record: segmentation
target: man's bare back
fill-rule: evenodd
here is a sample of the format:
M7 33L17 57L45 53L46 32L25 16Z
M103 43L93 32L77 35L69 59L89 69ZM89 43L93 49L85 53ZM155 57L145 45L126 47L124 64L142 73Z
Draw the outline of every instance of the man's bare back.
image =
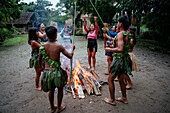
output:
M68 53L62 45L55 43L57 42L53 42L47 41L49 42L44 43L44 46L46 53L50 58L51 59L54 61L59 62L60 62L60 52L61 52L66 56L71 59L71 58L73 54L73 52L69 53ZM54 67L50 67L49 63L45 61L45 67L46 69L51 68L56 68ZM74 45L73 47L72 45L72 51L73 49Z

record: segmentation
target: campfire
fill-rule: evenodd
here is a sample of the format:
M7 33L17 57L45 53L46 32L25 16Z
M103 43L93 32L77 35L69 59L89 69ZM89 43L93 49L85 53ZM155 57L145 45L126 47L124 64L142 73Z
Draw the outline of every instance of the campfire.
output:
M101 95L100 88L101 86L98 80L99 80L99 76L93 71L88 71L80 65L80 64L76 58L76 66L72 72L71 87L71 91L73 95L73 98L76 98L76 94L79 98L85 98L85 94L83 94L87 92L88 95L94 94L98 96L99 95ZM68 77L69 79L70 77L70 73L71 72L67 71ZM67 85L69 88L69 82L70 80L68 79Z

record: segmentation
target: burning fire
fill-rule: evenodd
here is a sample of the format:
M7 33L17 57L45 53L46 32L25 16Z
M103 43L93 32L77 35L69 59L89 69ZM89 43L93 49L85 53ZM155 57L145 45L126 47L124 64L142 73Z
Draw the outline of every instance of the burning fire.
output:
M73 71L72 74L71 85L75 92L78 93L83 92L83 88L81 87L84 86L88 93L89 94L93 92L93 88L94 82L99 89L100 85L96 78L93 74L88 71L85 70L80 64L76 58L76 66ZM70 76L70 72L68 71L67 70L67 74ZM69 78L67 82L68 85L70 80L69 81ZM93 85L92 83L93 81ZM82 91L80 91L81 89ZM69 76L68 79L69 77L70 78Z

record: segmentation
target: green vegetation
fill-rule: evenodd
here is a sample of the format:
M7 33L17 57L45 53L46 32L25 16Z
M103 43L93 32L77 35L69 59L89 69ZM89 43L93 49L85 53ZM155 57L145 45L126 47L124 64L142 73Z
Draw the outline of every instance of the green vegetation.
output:
M140 27L140 30L145 31L149 31L149 28L148 28L144 25Z
M156 51L158 51L162 53L169 54L170 54L170 48L168 47L169 45L161 43L163 42L158 41L145 39L141 39L137 38L137 42L136 47L143 48L147 50Z
M16 35L12 38L10 38L6 39L3 43L3 45L0 45L0 51L5 49L6 48L13 46L19 45L27 43L28 39L28 35L26 34L22 35Z

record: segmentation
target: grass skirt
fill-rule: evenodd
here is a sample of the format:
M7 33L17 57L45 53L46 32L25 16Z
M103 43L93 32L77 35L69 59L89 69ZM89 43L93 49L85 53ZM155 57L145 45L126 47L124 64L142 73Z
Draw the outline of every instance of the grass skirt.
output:
M129 55L125 56L119 58L115 58L112 62L110 66L110 70L112 77L113 75L115 79L118 75L119 78L120 76L125 74L132 75L131 71L132 63Z
M129 53L132 63L132 71L138 71L138 65L135 55L131 52Z
M29 62L29 67L31 68L35 67L33 68L40 67L38 64L38 59L39 49L32 49L32 53L30 54L32 54L30 59Z
M41 79L41 85L42 89L44 92L48 92L50 88L60 87L64 87L65 86L67 82L67 77L68 79L67 75L66 71L65 71L60 67L58 68L49 69L45 69L44 73L43 71L43 75Z

